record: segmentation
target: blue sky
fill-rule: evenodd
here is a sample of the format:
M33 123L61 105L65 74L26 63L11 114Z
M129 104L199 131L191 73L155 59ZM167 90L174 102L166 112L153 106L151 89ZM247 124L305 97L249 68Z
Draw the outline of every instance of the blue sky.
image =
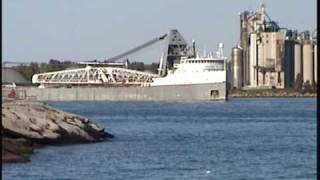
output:
M173 28L178 29L188 43L195 39L199 49L215 50L219 42L223 42L225 46L225 53L229 58L232 47L237 44L239 37L239 13L245 10L255 11L260 1L256 0L134 0L34 0L3 0L2 13L3 26L2 31L2 45L3 60L7 61L38 62L46 62L50 59L69 60L77 61L94 59L101 60L116 55L144 42L164 34ZM267 12L272 19L278 22L280 26L301 31L316 29L316 0L264 0ZM164 42L160 42L144 50L128 57L130 61L142 61L146 63L157 62L164 47Z

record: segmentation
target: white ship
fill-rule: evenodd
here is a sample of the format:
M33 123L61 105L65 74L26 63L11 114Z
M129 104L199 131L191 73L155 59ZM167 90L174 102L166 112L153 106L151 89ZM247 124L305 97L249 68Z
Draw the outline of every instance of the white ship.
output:
M139 101L190 101L223 100L227 99L226 82L226 62L227 58L223 56L223 44L219 44L218 52L205 54L201 56L196 51L195 42L193 42L193 47L189 47L186 42L177 30L170 30L169 35L163 35L134 48L111 59L119 59L161 40L167 39L167 44L163 53L160 61L158 74L129 69L127 65L123 67L106 66L96 66L103 63L98 63L94 66L88 66L88 64L95 64L95 62L86 62L88 67L36 74L32 78L32 83L45 87L56 86L60 88L28 88L26 91L29 96L35 96L37 100L50 101L101 101L105 100L124 101L138 100Z
M164 77L154 78L152 83L150 83L150 86L185 86L192 89L192 85L203 86L203 89L200 89L199 93L203 92L207 93L207 99L227 99L226 86L226 62L227 58L223 54L223 45L221 42L219 45L219 49L214 57L213 52L203 56L198 55L194 58L181 57L180 63L174 64L173 70L168 70L168 74ZM204 89L208 89L207 91Z
M218 83L226 83L226 57L223 57L223 53L222 49L224 44L220 44L219 50L215 58L212 53L202 57L198 55L196 58L192 58L182 57L179 64L174 64L174 70L169 70L167 76L159 78L153 78L153 83L149 84L152 86L171 85L180 85L195 84Z

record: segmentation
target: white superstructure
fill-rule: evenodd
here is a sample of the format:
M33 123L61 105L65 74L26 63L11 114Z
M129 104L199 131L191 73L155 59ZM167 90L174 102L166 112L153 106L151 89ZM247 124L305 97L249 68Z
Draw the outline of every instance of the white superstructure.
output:
M196 58L192 58L182 57L179 64L174 64L173 70L169 70L167 76L159 78L153 78L153 82L149 85L152 86L175 85L185 85L198 84L221 83L226 83L226 62L227 58L223 56L223 44L219 44L219 50L214 57L212 52L204 56L197 56Z

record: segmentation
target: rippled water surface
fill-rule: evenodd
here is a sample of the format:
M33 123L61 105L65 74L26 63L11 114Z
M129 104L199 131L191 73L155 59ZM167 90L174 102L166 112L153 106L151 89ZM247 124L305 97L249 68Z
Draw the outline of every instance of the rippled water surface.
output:
M30 163L20 164L4 164L2 171L3 179L112 179L169 179L286 179L316 179L316 98L255 98L249 99L235 98L225 102L166 103L162 102L51 102L50 104L60 109L85 116L106 127L107 131L112 133L117 137L110 141L101 143L74 145L59 147L50 146L36 151L32 158Z

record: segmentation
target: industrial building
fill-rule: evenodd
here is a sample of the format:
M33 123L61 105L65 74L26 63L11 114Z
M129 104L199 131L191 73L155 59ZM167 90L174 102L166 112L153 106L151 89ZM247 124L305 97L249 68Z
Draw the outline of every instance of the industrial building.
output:
M311 36L309 31L306 31L299 34L297 31L291 32L293 31L288 31L286 38L286 53L287 55L284 60L287 64L286 68L288 69L287 76L288 76L287 81L287 85L288 87L292 86L297 81L300 76L304 84L316 85L317 81L317 38L315 35Z
M284 51L284 37L283 33L279 32L262 32L259 34L250 34L250 40L251 44L250 45L249 74L250 80L249 78L250 87L269 87L284 88L284 68L282 63L283 59Z
M261 89L274 88L286 88L293 87L296 81L301 77L303 84L314 85L317 81L317 71L316 67L317 61L317 53L316 51L317 43L315 34L312 38L308 30L299 34L295 31L289 30L285 28L280 28L278 24L270 18L266 12L264 4L260 4L255 13L246 11L240 14L240 40L237 46L232 48L231 57L231 71L232 76L231 85L232 88L241 89L257 88Z

